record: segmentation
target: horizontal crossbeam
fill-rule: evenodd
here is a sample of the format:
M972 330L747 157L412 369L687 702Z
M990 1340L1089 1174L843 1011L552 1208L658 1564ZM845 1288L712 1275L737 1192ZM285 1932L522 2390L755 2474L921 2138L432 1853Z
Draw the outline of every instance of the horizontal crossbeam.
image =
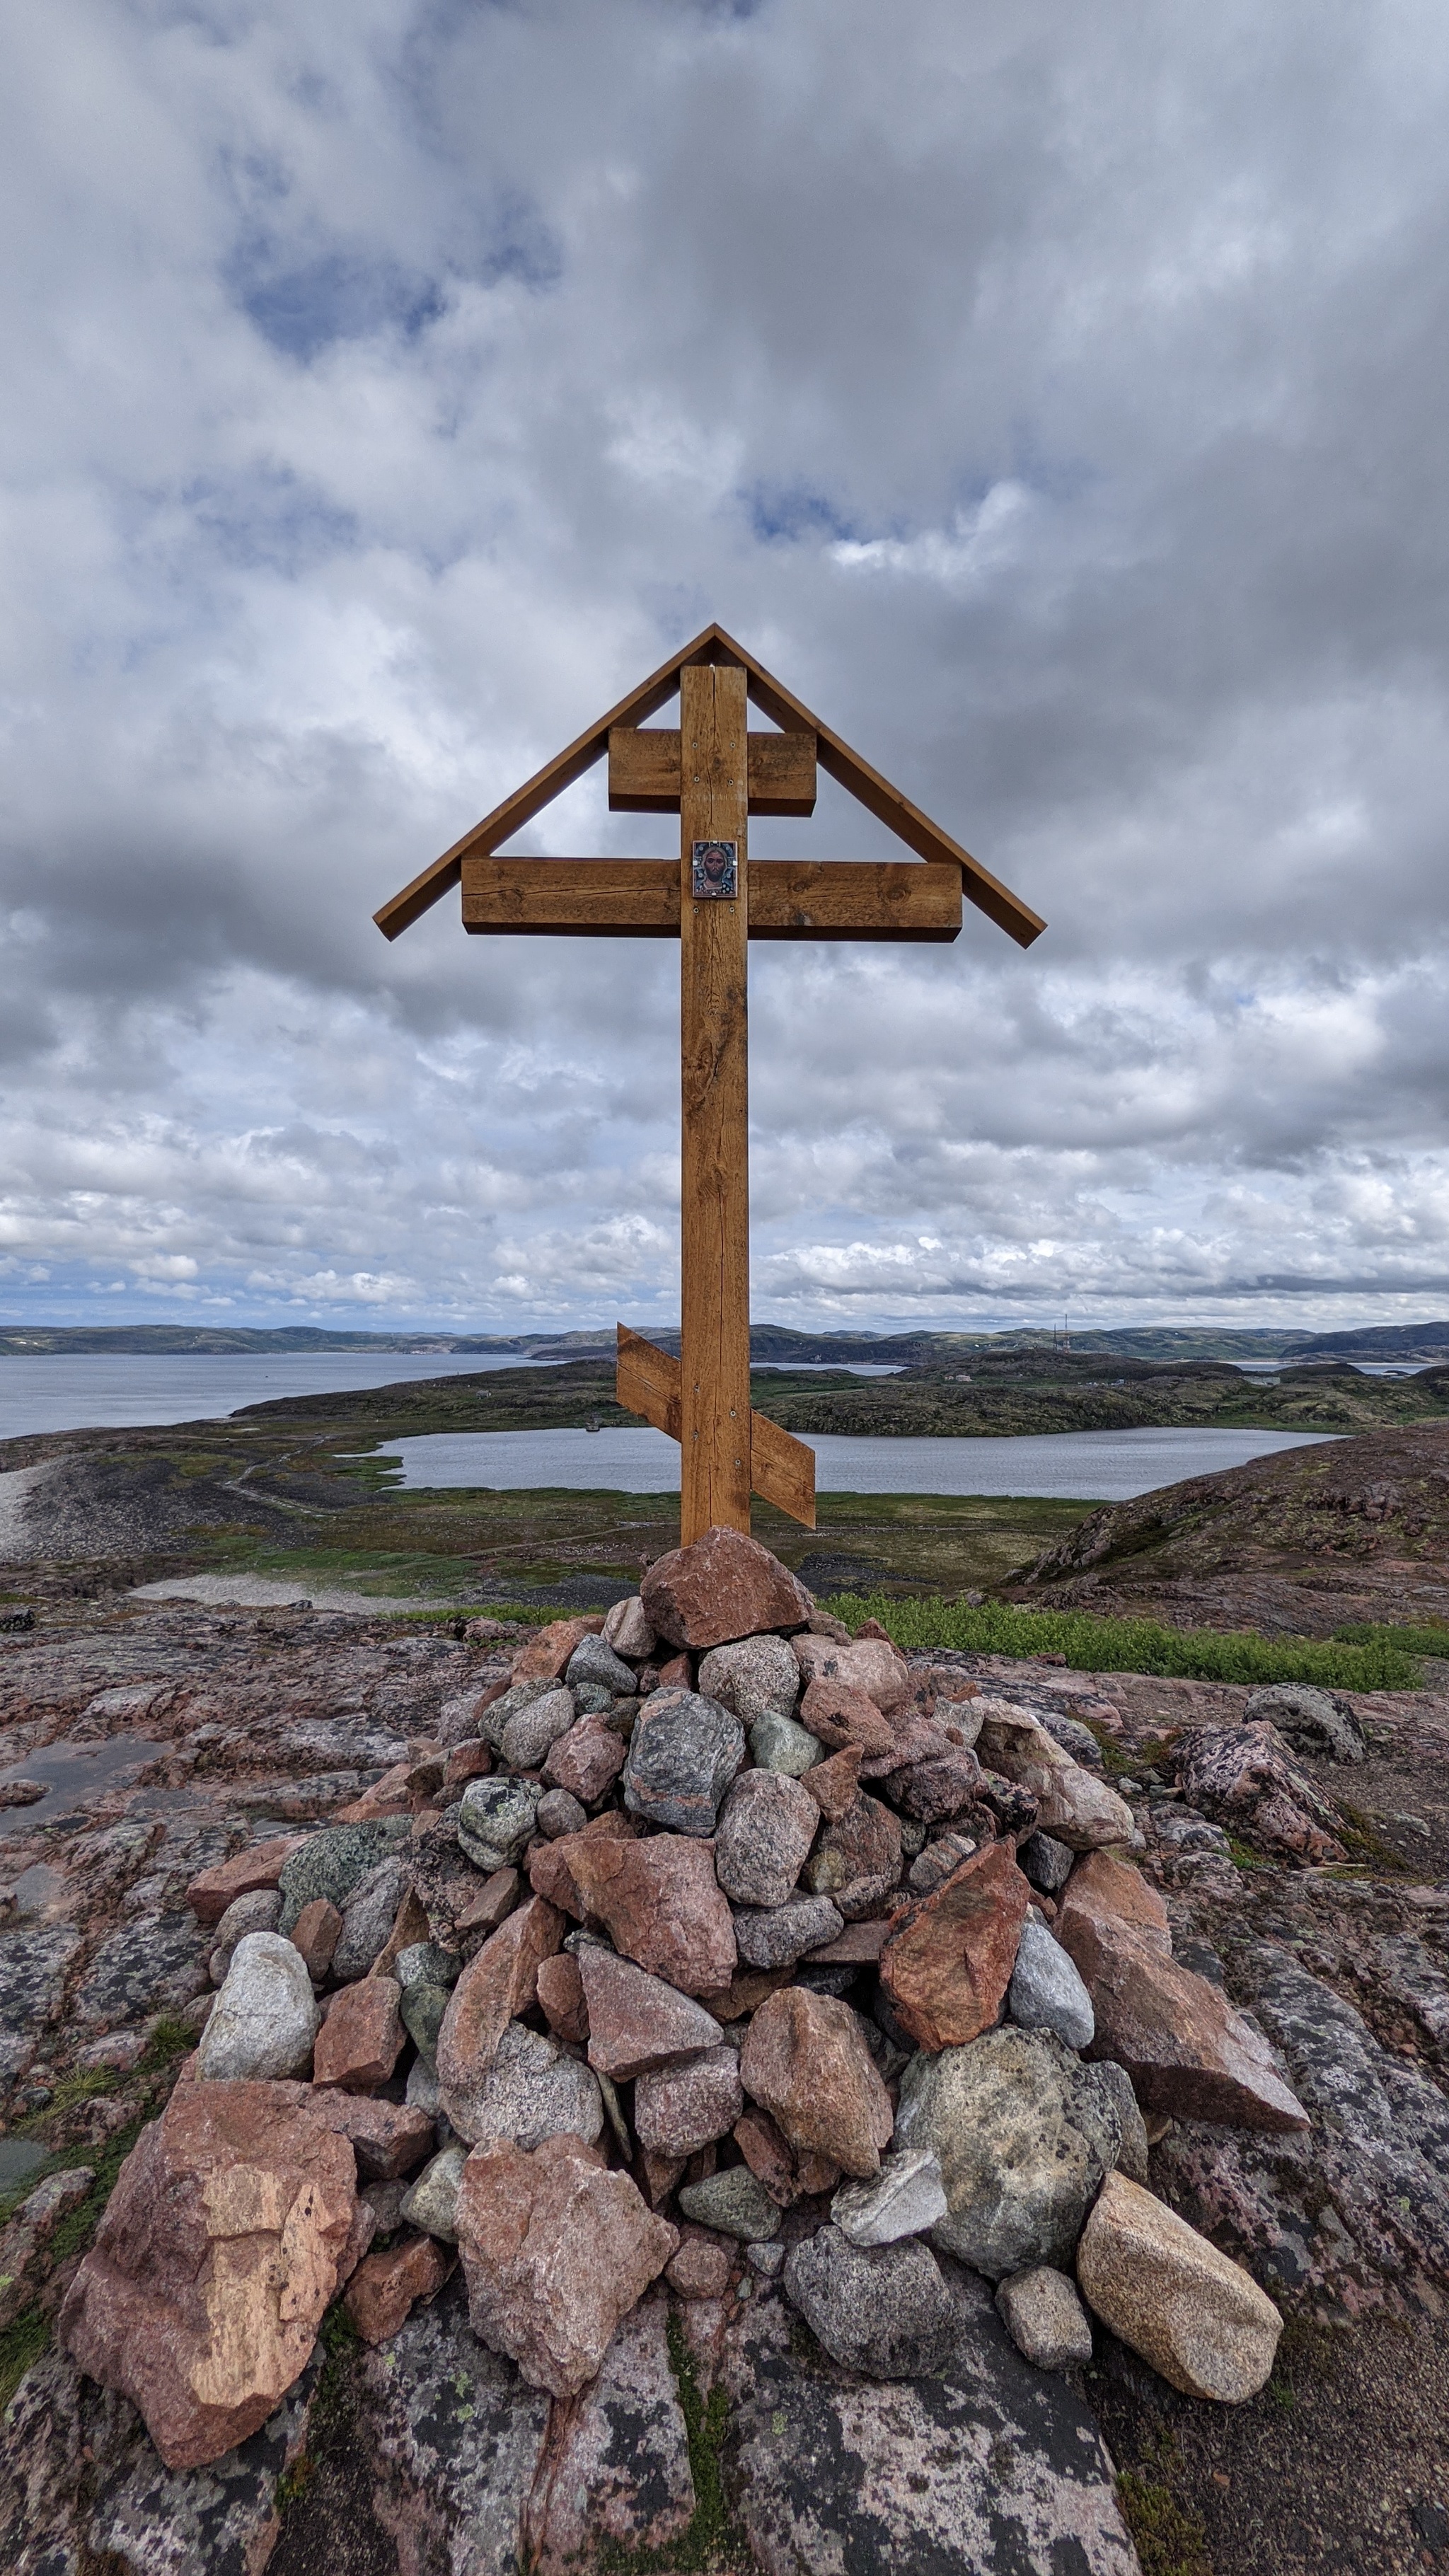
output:
M962 924L962 884L958 868L930 863L854 861L748 861L748 927L751 940L848 939L872 942L945 943L957 938ZM676 860L487 858L462 861L462 916L465 929L474 934L646 937L678 937L681 926L681 871Z
M612 811L651 813L678 812L681 798L681 736L678 729L617 727L610 730L608 756L608 802ZM816 751L813 733L768 734L747 733L748 811L751 815L807 817L813 813L816 799Z
M677 1442L682 1434L682 1369L680 1360L619 1324L615 1395L621 1407L642 1417ZM753 1409L750 1416L752 1491L808 1528L816 1525L814 1452L805 1444Z

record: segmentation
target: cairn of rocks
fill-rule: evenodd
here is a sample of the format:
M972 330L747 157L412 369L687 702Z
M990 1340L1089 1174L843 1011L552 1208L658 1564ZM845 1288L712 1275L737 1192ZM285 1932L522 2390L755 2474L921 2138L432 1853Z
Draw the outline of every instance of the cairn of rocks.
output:
M208 2464L263 2425L309 2363L325 2311L340 2294L363 2342L382 2343L462 2265L472 2331L535 2388L567 2401L595 2377L622 2321L660 2277L683 2300L718 2298L742 2266L791 2304L835 2362L885 2381L943 2369L963 2328L950 2265L983 2278L1020 2353L1046 2371L1090 2357L1095 2316L1188 2396L1236 2404L1265 2384L1281 2325L1266 2294L1148 2187L1148 2135L1174 2116L1275 2133L1310 2125L1264 2037L1173 1953L1165 1903L1135 1864L1133 1812L1085 1759L1086 1729L994 1696L947 1661L910 1663L872 1622L853 1639L767 1550L741 1533L717 1529L652 1566L637 1598L532 1632L476 1621L474 1681L444 1707L437 1739L317 1831L264 1840L194 1879L187 1901L213 1935L214 2001L165 2111L136 2144L60 2311L59 2337L84 2373L133 2400L169 2469ZM1265 1724L1249 1750L1272 1770Z

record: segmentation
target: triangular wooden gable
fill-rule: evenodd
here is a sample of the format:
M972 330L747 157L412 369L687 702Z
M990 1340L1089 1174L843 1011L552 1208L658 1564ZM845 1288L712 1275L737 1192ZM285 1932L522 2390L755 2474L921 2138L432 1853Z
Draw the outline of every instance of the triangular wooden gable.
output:
M712 623L470 830L376 913L376 924L392 941L460 881L463 860L490 856L608 753L610 729L642 725L673 696L685 667L730 662L745 669L748 699L785 732L808 732L814 735L820 766L921 860L959 866L964 896L1025 949L1045 927L1044 921L819 719L719 625Z

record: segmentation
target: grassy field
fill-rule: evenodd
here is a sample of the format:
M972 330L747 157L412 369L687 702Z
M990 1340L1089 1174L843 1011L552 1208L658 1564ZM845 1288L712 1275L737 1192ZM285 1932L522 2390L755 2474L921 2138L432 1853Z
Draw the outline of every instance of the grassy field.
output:
M605 1491L449 1489L406 1493L385 1491L353 1509L328 1511L325 1526L284 1546L239 1536L218 1545L212 1565L387 1594L417 1591L471 1598L479 1586L516 1583L529 1591L586 1573L636 1583L645 1564L679 1543L676 1498ZM994 1589L1093 1508L1088 1501L999 1498L823 1494L817 1500L817 1527L812 1533L758 1501L753 1512L754 1533L789 1565L804 1566L817 1589L842 1581L891 1594L906 1588L949 1597Z

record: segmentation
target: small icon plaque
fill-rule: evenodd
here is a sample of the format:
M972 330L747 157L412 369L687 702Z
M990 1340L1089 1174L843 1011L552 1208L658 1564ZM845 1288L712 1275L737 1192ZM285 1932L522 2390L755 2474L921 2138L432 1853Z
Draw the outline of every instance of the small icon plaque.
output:
M738 892L738 844L734 841L717 840L692 842L692 894L695 899L735 899Z

